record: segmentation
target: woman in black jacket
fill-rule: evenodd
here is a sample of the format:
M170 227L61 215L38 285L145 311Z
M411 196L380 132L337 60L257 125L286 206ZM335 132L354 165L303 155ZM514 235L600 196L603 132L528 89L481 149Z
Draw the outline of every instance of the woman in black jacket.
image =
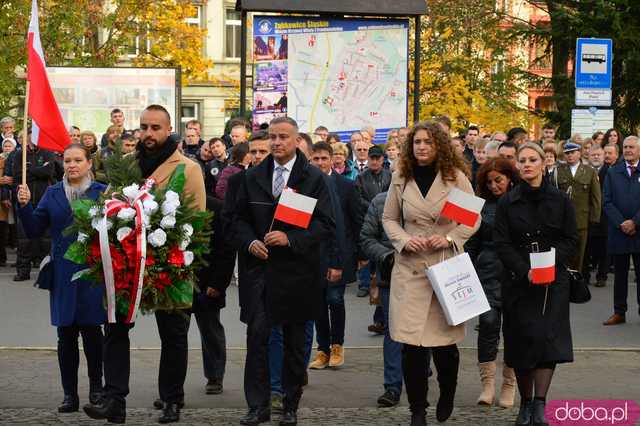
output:
M494 230L494 240L499 257L506 269L507 276L502 285L505 361L511 367L515 369L522 404L515 425L547 425L544 416L545 401L556 364L573 361L573 352L569 313L569 277L565 266L576 247L577 239L575 212L568 197L544 180L544 152L539 146L532 143L525 143L519 148L517 161L522 182L498 201ZM530 252L548 252L553 246L556 251L555 268L556 280L548 286L531 284Z
M486 200L482 213L482 220L480 230L465 243L465 249L469 254L473 262L490 305L491 309L479 317L479 330L477 342L478 348L478 362L482 386L482 391L477 402L481 405L492 405L495 398L496 368L496 361L502 321L502 310L501 283L504 279L504 267L498 255L493 239L493 231L498 200L506 193L513 188L518 179L518 171L510 161L502 158L494 158L484 163L480 168L477 175L477 192L479 196ZM515 374L513 369L504 364L502 389L500 394L499 407L508 408L513 405L515 393Z

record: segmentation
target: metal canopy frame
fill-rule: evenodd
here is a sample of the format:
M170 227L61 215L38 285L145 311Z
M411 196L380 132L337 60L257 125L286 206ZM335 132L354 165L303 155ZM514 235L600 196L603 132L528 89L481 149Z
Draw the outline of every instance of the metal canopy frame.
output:
M414 19L414 79L407 82L413 83L413 112L414 122L418 121L419 115L421 48L421 15L427 14L427 0L302 0L236 0L236 10L241 12L241 55L240 98L240 117L246 116L247 63L247 17L249 12L258 12L292 14L302 14L333 18L346 16L363 17L406 17Z

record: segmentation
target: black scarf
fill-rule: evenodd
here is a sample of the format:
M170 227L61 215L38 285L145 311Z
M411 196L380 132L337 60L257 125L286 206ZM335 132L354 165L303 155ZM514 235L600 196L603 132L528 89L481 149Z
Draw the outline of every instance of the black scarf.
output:
M178 136L173 134L172 133L159 150L152 152L147 151L142 140L138 143L136 148L138 152L137 156L139 165L144 178L147 178L163 163L175 152L178 146Z

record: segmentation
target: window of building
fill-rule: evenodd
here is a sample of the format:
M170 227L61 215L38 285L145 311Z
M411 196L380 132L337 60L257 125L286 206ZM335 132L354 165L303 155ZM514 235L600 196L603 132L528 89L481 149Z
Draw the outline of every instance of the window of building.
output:
M194 4L193 14L187 17L185 20L189 25L195 26L199 28L203 28L203 4Z
M225 57L229 59L240 59L241 53L241 13L231 8L225 8Z
M139 35L134 36L130 36L127 44L125 47L125 54L130 57L135 57L141 55L147 54L151 52L151 41L148 35L148 31L145 29L141 29Z
M181 124L181 134L184 134L184 130L187 122L191 120L198 120L202 122L200 115L201 115L201 103L197 101L181 101L181 116L180 120Z

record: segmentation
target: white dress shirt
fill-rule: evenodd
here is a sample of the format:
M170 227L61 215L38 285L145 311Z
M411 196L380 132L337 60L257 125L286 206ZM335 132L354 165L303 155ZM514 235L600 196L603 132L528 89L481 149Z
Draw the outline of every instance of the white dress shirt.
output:
M575 177L577 170L580 165L580 162L579 162L574 165L570 165L570 170L573 178L574 177Z
M274 160L274 169L272 179L272 188L274 185L277 174L276 167L284 167L285 169L282 174L284 183L283 189L287 187L288 180L291 172L296 160L297 156L298 155L294 155L294 157L290 161L283 165L281 165Z

